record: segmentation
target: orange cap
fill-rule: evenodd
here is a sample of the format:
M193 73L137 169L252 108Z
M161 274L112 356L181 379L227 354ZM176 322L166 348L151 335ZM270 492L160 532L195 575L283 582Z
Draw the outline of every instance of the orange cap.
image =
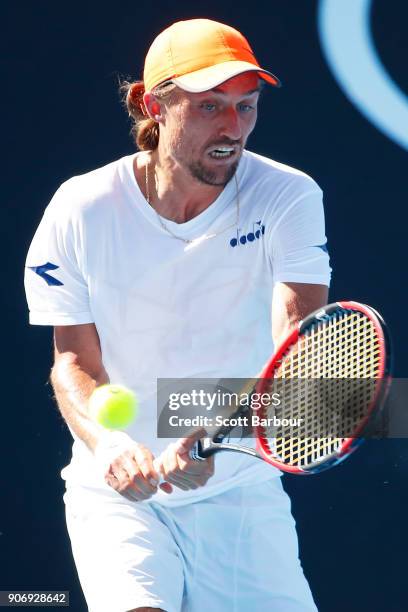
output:
M260 67L247 40L240 32L229 26L207 19L193 19L177 22L160 33L153 42L146 56L144 71L144 79L145 91L150 91L156 86L166 81L171 81L184 90L190 92L202 92L216 87L230 78L247 71L256 71L262 79L274 86L280 87L280 81L276 76Z

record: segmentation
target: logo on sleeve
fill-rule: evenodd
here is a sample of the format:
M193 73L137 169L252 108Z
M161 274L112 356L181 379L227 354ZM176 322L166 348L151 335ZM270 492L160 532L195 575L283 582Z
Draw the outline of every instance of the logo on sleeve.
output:
M56 265L49 262L39 266L29 266L29 269L33 270L37 274L44 279L48 286L59 286L63 285L63 283L49 274L47 273L51 270L55 270L60 267Z

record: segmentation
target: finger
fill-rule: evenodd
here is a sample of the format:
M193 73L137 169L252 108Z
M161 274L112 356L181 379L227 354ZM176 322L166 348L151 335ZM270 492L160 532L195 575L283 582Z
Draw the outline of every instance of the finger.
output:
M177 455L179 466L181 472L176 472L176 477L182 477L185 482L190 485L195 485L195 487L204 486L214 473L214 458L212 457L203 462L197 462L191 459L185 460L181 457Z
M172 443L160 457L160 461L161 465L160 469L166 481L184 490L194 489L205 484L207 477L203 478L203 467L196 462L190 459L183 460L176 451L176 445Z
M196 442L207 435L206 429L202 428L198 428L200 429L195 430L185 437L179 439L175 444L175 448L176 452L182 455L189 454L189 452L194 446Z
M140 470L147 482L149 482L152 486L157 487L160 479L160 475L156 471L153 461L153 456L150 451L141 446L137 446L135 451L134 456Z
M174 470L170 469L168 470L163 469L163 478L165 482L170 483L181 488L189 487L189 479L180 474L178 470Z
M190 487L186 482L179 480L172 475L169 475L166 480L167 483L170 483L170 485L174 486L184 491L189 491Z
M138 498L143 494L143 498L151 497L157 490L157 487L153 487L145 478L134 461L123 455L113 463L110 469L110 473L116 478L118 484L113 483L113 488L119 492L122 493L127 490L130 495L136 494Z
M129 486L134 487L135 485L141 488L142 491L151 495L157 492L157 485L150 481L146 479L140 469L140 467L137 462L129 457L124 457L123 462L124 469L126 470L129 478Z
M103 476L105 481L112 489L117 490L119 489L119 481L112 473L108 472Z
M153 465L154 465L155 470L160 477L160 481L159 488L164 492L167 494L171 494L173 492L173 488L171 484L162 480L165 478L164 473L162 466L162 456L161 454L158 458L154 459Z
M173 462L169 465L164 465L162 470L164 479L168 482L184 490L187 490L191 488L197 488L198 484L196 480L201 477L194 474L190 475L181 470L177 467L173 468Z
M132 481L128 478L124 481L119 480L116 475L112 473L109 475L111 480L110 485L121 495L130 501L140 501L148 499L152 497L153 493L137 485Z
M114 490L119 494L123 496L130 501L138 501L143 498L142 492L138 489L133 490L124 488L121 485L120 480L111 471L105 475L105 482Z
M170 445L166 451L160 456L160 472L163 478L166 481L184 490L188 490L186 488L189 483L185 482L183 476L179 473L179 469L176 454L173 449L173 445Z
M155 460L157 466L160 459L160 471L166 481L183 490L189 490L205 485L210 475L206 473L208 469L206 462L202 465L188 457L183 459L176 450L178 445L173 443L161 454L160 458ZM202 430L194 433L201 436Z
M198 476L206 476L208 472L208 478L212 472L212 463L208 464L207 461L196 461L189 456L189 454L184 454L180 455L177 451L176 453L176 458L179 470L182 476L188 479L188 480L196 478Z
M113 465L115 466L111 466L110 472L115 479L116 477L116 479L118 483L118 489L122 489L126 487L126 485L129 481L129 477L126 471L119 465Z
M141 492L142 491L136 492L135 490L131 489L127 489L119 493L128 500L133 502L137 502L145 500L149 498L151 496L148 496Z
M129 488L136 490L136 489L140 489L144 495L146 495L150 497L157 492L157 486L153 486L148 482L140 471L133 476L132 480L129 484Z
M208 481L208 477L201 474L193 474L189 475L185 473L181 476L177 473L176 475L169 477L168 481L173 483L173 477L175 482L180 483L184 486L186 486L190 489L194 489L204 485Z
M195 469L199 468L200 463L195 461L187 454L180 452L181 444L180 439L175 443L170 444L166 450L161 456L161 469L167 472L172 471L176 472L180 471L181 472L188 471L190 466L192 469L193 474Z

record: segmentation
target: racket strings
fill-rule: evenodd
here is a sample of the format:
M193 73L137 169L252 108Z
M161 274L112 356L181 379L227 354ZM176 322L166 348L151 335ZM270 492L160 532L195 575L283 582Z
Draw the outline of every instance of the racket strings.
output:
M263 409L261 415L266 423L262 430L266 447L275 458L284 463L300 467L305 467L320 461L338 451L346 438L355 437L367 418L368 407L373 403L376 390L376 379L380 376L381 352L380 341L373 322L363 313L343 309L326 316L326 321L314 323L283 356L279 367L269 381L265 391L270 395L278 393L281 405L275 406L271 404Z

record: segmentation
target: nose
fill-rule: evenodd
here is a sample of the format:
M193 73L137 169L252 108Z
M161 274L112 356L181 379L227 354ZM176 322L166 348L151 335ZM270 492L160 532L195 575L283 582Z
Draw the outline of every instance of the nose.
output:
M226 137L232 140L240 140L242 136L242 131L240 119L236 109L233 107L229 107L224 110L223 116L223 120L222 124L221 135Z

